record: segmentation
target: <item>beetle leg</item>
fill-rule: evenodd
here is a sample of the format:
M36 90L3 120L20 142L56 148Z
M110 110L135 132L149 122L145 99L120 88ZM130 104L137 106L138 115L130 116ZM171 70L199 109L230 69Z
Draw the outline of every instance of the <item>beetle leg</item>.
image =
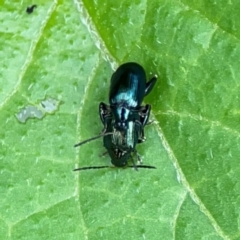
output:
M106 118L112 117L111 116L111 111L110 106L102 102L99 104L99 115L101 120L104 125L106 125Z
M142 136L138 138L138 143L143 143L146 139L146 137L144 135L144 130L142 130L141 135Z
M149 115L150 117L151 106L147 104L146 106L142 106L140 110L138 112L140 116L140 121L143 127L148 123Z
M102 129L102 134L104 134L107 130L108 124L110 120L111 122L112 116L112 115L111 111L110 106L102 102L99 105L99 115L102 122L104 126L103 131Z
M138 164L142 164L143 162L140 154L137 153L137 151L136 151L138 163Z
M106 133L107 129L107 124L104 124L104 128L102 129L101 134L102 134Z
M144 135L144 129L141 122L137 120L135 120L135 123L137 127L135 131L137 131L138 141L137 143L141 143L145 141L146 139Z
M153 88L157 80L157 75L154 75L146 84L145 92L145 96L149 94Z
M138 171L137 166L135 163L133 158L131 154L130 156L131 160L132 160L133 168L137 171ZM133 152L136 153L136 151Z
M159 122L155 120L151 120L147 122L145 126L154 124L158 124Z
M107 152L103 152L102 154L99 154L99 157L103 157L107 155L108 153L108 151L105 151Z

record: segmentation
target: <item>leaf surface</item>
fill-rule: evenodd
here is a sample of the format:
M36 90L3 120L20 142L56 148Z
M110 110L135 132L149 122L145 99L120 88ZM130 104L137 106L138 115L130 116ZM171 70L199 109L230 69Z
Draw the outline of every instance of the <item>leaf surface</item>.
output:
M31 14L26 14L27 1L0 3L0 54L2 61L0 69L0 123L2 127L0 133L0 235L2 239L160 239L239 239L240 188L239 179L240 167L239 162L239 105L239 78L240 34L237 1L130 1L41 1ZM109 156L99 157L105 150L100 139L76 149L72 145L82 140L98 135L103 127L98 115L98 103L108 101L109 81L114 69L121 64L132 60L143 65L149 78L153 74L158 74L158 83L144 101L152 106L152 118L157 122L145 128L147 140L136 147L146 164L156 166L157 170L141 169L137 172L132 169L104 169L75 172L71 171L76 167L110 165ZM26 121L19 121L18 114L23 114L26 109L30 112ZM51 99L57 104L47 112L45 103ZM42 111L41 118L35 116Z

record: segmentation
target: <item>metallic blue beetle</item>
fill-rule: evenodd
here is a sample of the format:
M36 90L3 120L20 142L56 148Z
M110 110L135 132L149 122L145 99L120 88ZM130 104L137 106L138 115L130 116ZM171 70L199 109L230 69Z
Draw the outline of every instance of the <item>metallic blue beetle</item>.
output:
M103 137L104 146L111 158L111 161L114 166L121 167L127 166L128 160L132 159L133 166L136 170L140 167L145 168L155 168L151 166L136 165L132 157L132 153L136 154L140 163L141 161L140 157L136 150L136 144L145 141L144 132L144 128L148 121L151 109L150 105L141 106L142 103L145 96L151 92L158 78L155 76L146 83L146 75L144 69L138 63L131 62L121 65L113 74L111 80L109 96L109 101L110 105L101 102L99 106L99 112L100 118L104 126L104 128L101 135L87 140L74 146L78 146L100 137ZM87 169L109 167L107 166L102 166L98 167L90 167L75 169L76 170L82 170Z

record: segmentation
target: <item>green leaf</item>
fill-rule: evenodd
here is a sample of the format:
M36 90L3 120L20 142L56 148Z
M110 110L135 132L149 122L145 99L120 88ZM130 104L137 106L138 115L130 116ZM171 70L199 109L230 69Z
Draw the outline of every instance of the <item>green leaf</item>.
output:
M0 239L132 239L239 239L240 192L239 136L240 128L239 119L240 113L239 82L240 30L238 1L137 1L106 1L76 1L39 1L32 14L26 14L27 1L15 1L0 3L0 54L1 58L0 75L0 123L2 127L0 133ZM147 141L137 146L138 152L143 156L144 164L156 166L157 170L141 169L137 172L132 169L104 169L75 172L71 171L76 167L110 165L109 156L99 157L105 150L100 139L74 150L73 144L99 134L103 127L98 115L99 102L108 102L109 81L114 68L127 61L134 61L143 65L149 78L154 72L159 76L157 85L144 102L152 105L152 118L158 122L145 128Z

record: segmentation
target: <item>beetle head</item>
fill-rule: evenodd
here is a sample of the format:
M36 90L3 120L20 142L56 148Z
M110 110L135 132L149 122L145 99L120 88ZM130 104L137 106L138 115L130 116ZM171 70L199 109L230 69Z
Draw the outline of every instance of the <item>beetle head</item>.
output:
M111 151L109 151L109 156L110 154L112 164L117 167L123 167L127 166L128 158L129 160L130 154L132 152L128 151L125 151L118 148L115 149Z

